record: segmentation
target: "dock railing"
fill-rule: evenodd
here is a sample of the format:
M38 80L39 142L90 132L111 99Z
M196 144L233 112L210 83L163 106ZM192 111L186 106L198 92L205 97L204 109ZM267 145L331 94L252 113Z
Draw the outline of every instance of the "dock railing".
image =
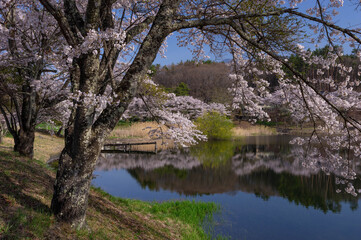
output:
M111 143L105 143L102 150L103 152L106 151L126 152L130 153L131 152L152 152L157 153L158 149L157 148L157 142L153 141L155 142L147 142L129 143L121 143L117 142ZM141 146L144 145L154 145L154 151L150 151L140 150L136 148L133 147L136 146Z

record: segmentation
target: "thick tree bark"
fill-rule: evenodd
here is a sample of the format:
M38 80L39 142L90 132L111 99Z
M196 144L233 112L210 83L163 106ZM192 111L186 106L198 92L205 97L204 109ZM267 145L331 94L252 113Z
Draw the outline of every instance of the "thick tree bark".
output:
M85 219L88 200L88 196L93 173L97 159L100 153L104 138L98 135L93 131L92 126L94 119L94 115L95 107L91 107L82 96L77 104L77 108L73 110L67 127L65 131L65 147L60 156L58 168L51 208L58 221L70 223L75 228L79 229L85 227ZM97 88L97 66L99 66L99 62L96 55L89 54L83 56L75 62L74 68L71 75L73 87L79 87L81 92L94 92ZM81 81L82 85L76 85Z
M18 137L18 141L17 144L15 141L14 150L18 152L22 155L31 158L33 158L34 152L34 145L35 133L35 129L31 129L26 131L23 129L21 129Z
M4 131L3 126L1 122L1 118L0 121L0 145L2 143L3 139L3 135Z
M35 129L37 114L37 104L28 104L33 101L23 100L23 104L21 109L16 109L17 113L16 115L22 119L18 120L14 117L11 125L10 121L7 117L5 112L2 112L6 120L7 127L14 140L14 151L18 152L22 155L33 159L34 151Z
M170 0L163 1L163 3L151 28L131 66L120 84L114 91L120 95L117 100L105 109L95 122L94 118L95 114L95 107L91 107L85 100L84 97L80 97L76 107L71 115L68 125L65 131L65 147L62 152L59 161L59 167L54 188L54 193L51 206L53 212L58 220L69 223L76 228L81 228L85 226L85 220L89 190L92 178L92 174L103 144L104 140L116 124L126 109L129 103L136 93L140 81L141 81L154 60L161 45L167 35L169 35L172 24L172 17L177 8L178 1ZM99 57L90 53L81 55L79 58L73 60L73 68L71 71L72 90L86 93L101 94L102 85L108 80L100 78L101 73ZM95 24L100 21L93 21L97 16L96 12L89 11L87 15L87 20ZM105 75L109 77L110 73Z
M51 205L51 208L58 220L69 223L76 228L81 228L85 226L85 219L88 200L88 195L94 168L101 149L101 144L95 135L87 137L87 141L80 141L74 149L70 143L66 145L60 156L59 168L57 174L57 176L54 188L54 193ZM83 135L86 131L82 131L72 136L79 135Z

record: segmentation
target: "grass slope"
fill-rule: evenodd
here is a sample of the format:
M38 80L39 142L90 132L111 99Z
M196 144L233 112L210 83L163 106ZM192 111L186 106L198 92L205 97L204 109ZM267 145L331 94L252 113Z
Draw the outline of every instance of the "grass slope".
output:
M1 145L0 152L0 239L173 239L209 239L201 227L201 222L206 218L212 216L212 213L219 208L213 203L188 202L174 202L152 203L135 200L116 198L98 189L93 188L90 193L87 215L87 223L90 230L77 231L64 224L57 223L50 210L50 206L55 176L55 172L42 161L24 158L12 152L10 145L6 143ZM54 151L45 146L41 146L41 142L49 142L49 136L41 135L36 144L35 149L42 149L43 154L39 155L44 157L50 155ZM56 138L52 143L57 142Z

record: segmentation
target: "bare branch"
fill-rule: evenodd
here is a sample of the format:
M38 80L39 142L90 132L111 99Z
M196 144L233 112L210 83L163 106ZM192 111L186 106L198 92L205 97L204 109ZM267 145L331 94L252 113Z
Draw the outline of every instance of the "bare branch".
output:
M182 21L173 25L173 31L189 28L202 27L212 25L223 25L228 24L232 21L235 20L239 20L253 18L272 16L278 16L283 14L289 11L291 9L284 9L280 10L263 13L242 14L231 16L232 17L223 18L203 19L186 21Z
M303 13L298 12L292 9L286 9L285 12L291 14L302 17L303 18L308 19L312 21L320 23L326 26L339 31L349 36L359 43L361 44L361 39L354 34L354 31L351 30L346 28L343 28L327 21L314 17L308 15Z
M84 37L86 34L85 27L85 23L78 9L74 0L64 0L64 9L66 18L74 35L76 36L79 30Z
M67 20L62 11L54 6L47 0L39 0L40 2L56 20L58 23L62 33L69 45L74 46L75 46L77 42L69 24Z

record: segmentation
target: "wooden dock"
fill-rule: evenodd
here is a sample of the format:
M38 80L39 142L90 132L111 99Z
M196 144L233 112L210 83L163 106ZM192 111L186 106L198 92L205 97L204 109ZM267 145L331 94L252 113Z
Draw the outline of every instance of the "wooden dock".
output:
M153 141L155 142L145 142L131 143L117 142L109 143L105 143L102 149L102 152L124 152L128 153L133 152L148 152L157 153L157 142ZM140 150L135 147L136 146L140 146L144 145L154 145L154 151L150 151Z

